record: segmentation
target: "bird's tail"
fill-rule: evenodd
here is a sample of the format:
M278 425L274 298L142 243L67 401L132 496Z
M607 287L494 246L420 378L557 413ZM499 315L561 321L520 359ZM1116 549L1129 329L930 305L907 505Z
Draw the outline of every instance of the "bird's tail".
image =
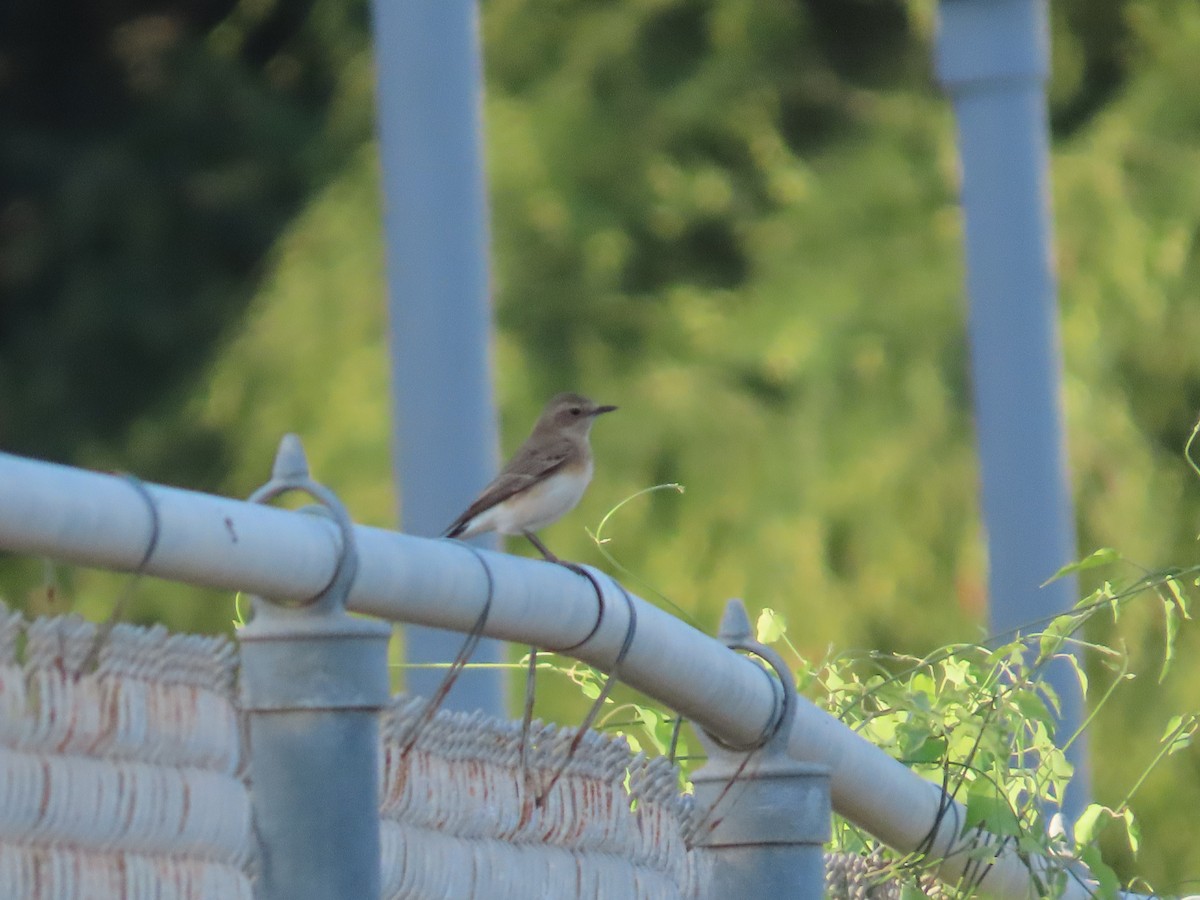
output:
M440 536L444 538L456 538L466 530L467 520L461 518L450 525Z

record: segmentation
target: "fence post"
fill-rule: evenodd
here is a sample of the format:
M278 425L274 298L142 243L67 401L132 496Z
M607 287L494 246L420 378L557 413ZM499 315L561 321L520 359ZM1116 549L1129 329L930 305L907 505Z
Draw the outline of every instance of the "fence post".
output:
M331 517L341 532L341 557L329 585L313 599L289 606L254 597L252 622L240 630L241 654L240 693L247 719L251 801L259 864L255 900L328 900L332 898L378 898L380 893L378 714L389 694L386 654L390 628L386 623L352 617L345 612L345 599L357 569L353 527L343 507L332 493L311 480L300 441L290 434L281 442L271 481L250 498L261 503L288 491L306 492L322 504L313 510Z
M798 900L822 900L825 891L824 846L830 838L831 814L829 767L796 761L788 753L787 746L796 709L793 677L778 654L754 640L746 611L740 600L729 600L718 636L733 649L744 650L764 660L778 674L778 680L763 670L778 696L778 713L755 747L731 748L701 730L700 739L708 754L708 763L693 776L696 816L693 842L708 849L714 861L714 869L707 895L712 898L744 897L786 897Z

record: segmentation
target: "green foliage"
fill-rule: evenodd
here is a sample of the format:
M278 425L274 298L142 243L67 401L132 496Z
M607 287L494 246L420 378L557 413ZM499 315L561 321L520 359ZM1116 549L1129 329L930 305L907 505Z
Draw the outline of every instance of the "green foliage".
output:
M1084 644L1076 637L1091 617L1170 592L1164 611L1188 605L1175 572L1140 579L1118 592L1106 586L1079 603L1069 614L1054 617L1043 630L1001 645L965 644L948 646L922 658L882 652L828 654L817 662L802 658L789 638L786 618L771 608L761 610L756 629L758 641L777 645L797 658L797 684L830 714L962 803L966 812L959 835L965 853L982 863L957 885L941 885L942 896L972 897L998 846L1009 846L1025 857L1044 861L1033 869L1040 897L1059 897L1082 863L1096 884L1096 897L1117 898L1122 882L1105 856L1100 838L1107 834L1136 858L1142 847L1142 826L1130 804L1148 777L1166 758L1189 747L1200 725L1200 717L1190 713L1170 717L1152 760L1116 805L1090 803L1072 827L1065 827L1058 812L1074 772L1063 751L1079 738L1088 723L1062 743L1055 740L1058 697L1040 675L1051 660L1065 658L1073 662L1085 696L1090 683L1073 655L1085 647L1118 677L1102 697L1092 699L1092 718L1113 701L1115 686L1130 679L1127 653L1108 647ZM678 757L685 779L701 761L676 750L679 721L643 701L614 704L598 725L623 734L634 749ZM938 865L922 851L897 855L845 820L835 817L833 848L865 855L883 851L891 873L913 897ZM599 696L603 676L578 663L552 667L570 678L590 701ZM1104 549L1065 569L1075 572L1116 560L1115 552ZM1163 675L1171 668L1171 638L1161 648ZM1150 890L1144 879L1137 879L1139 889Z
M1114 806L1090 803L1068 834L1054 817L1073 772L1063 753L1114 700L1116 687L1132 680L1127 652L1081 641L1077 637L1091 617L1157 597L1168 622L1188 617L1189 598L1176 571L1142 577L1118 592L1105 584L1068 614L1053 618L1043 630L1002 645L952 645L920 659L882 653L837 655L812 664L800 658L801 680L827 710L900 761L936 783L965 804L964 838L977 828L1012 841L1020 851L1055 861L1042 896L1055 896L1069 876L1072 860L1083 862L1098 883L1098 896L1115 898L1121 882L1102 849L1101 838L1113 823L1121 825L1117 839L1133 858L1142 848L1142 826L1130 804L1163 760L1189 747L1200 723L1193 712L1170 716L1151 761ZM1091 715L1078 731L1056 745L1054 724L1059 700L1039 675L1051 659L1064 658L1072 662L1086 697L1090 683L1076 656L1083 649L1116 676L1103 696L1090 698ZM856 852L871 852L877 842L842 821L834 843ZM759 636L786 643L786 626L773 610L764 610L759 621ZM1064 569L1077 572L1117 560L1114 551L1105 548ZM1172 668L1177 631L1169 629L1161 648L1160 683ZM929 864L920 854L897 860L897 875L918 876ZM965 896L973 895L973 883L955 886ZM980 840L979 849L986 856L990 843Z

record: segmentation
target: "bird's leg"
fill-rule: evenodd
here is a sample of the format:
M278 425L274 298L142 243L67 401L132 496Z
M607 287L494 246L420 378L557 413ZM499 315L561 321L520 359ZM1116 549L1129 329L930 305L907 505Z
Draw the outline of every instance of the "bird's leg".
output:
M523 531L524 535L542 555L545 560L550 562L562 564L562 562L555 554L551 552L539 538L531 531Z
M556 555L531 531L524 531L523 534L534 546L542 555L546 561L562 566L574 572L582 577L590 578L580 565L576 563L561 559Z

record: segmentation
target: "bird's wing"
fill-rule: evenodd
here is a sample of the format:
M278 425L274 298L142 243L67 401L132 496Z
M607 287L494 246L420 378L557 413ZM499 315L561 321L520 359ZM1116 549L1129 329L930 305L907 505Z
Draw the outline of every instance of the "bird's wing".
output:
M461 533L475 516L495 505L529 488L562 466L570 454L573 446L569 439L561 438L534 448L525 444L479 496L444 532L443 537L454 537Z

